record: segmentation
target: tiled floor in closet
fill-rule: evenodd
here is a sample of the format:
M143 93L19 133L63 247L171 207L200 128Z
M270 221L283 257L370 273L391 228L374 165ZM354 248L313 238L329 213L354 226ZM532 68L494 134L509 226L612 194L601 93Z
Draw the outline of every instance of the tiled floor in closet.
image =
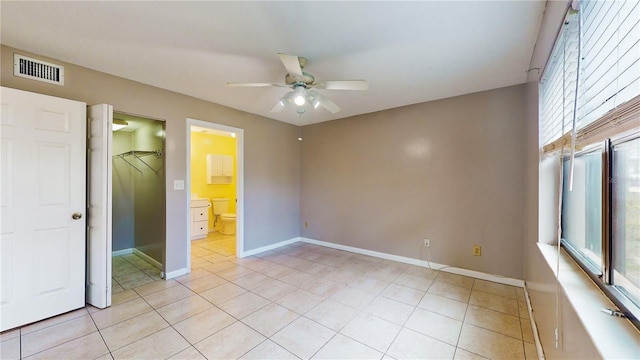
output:
M129 289L126 280L116 280L123 289L113 294L113 306L104 310L88 307L1 334L0 358L129 359L233 359L294 359L298 358L351 359L447 359L536 359L537 355L523 291L519 288L303 243L297 243L249 258L236 259L230 239L210 238L192 242L192 273L170 280L152 281ZM124 257L125 267L136 266L136 258Z

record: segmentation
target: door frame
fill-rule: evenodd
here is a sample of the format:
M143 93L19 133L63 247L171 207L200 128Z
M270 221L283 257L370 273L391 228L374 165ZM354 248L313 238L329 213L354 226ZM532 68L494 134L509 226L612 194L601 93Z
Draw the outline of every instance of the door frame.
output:
M185 196L187 205L185 209L184 216L186 220L186 225L190 223L190 215L191 177L191 126L195 126L233 133L236 134L236 194L237 201L236 208L236 257L240 258L244 257L244 129L234 127L195 119L186 118L186 163ZM190 225L187 225L187 269L191 269L191 230Z

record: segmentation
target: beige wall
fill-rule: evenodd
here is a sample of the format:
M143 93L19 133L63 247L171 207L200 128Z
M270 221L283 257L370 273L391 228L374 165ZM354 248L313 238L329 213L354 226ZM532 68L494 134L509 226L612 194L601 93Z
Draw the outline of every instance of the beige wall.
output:
M82 101L88 104L108 103L114 106L115 111L166 120L165 164L166 168L166 259L165 263L167 273L186 268L188 194L182 190L173 190L173 181L179 179L186 180L186 117L222 124L244 129L245 225L245 251L297 237L299 233L300 182L298 128L294 126L143 84L22 51L17 52L48 61L65 65L65 87L53 85L13 76L13 48L1 46L1 85L13 88Z
M523 277L523 218L525 86L521 85L420 104L303 127L301 235L308 238L424 260L429 259L422 242L424 238L431 238L431 261L478 271L517 278ZM482 246L482 256L473 256L472 247L476 244Z

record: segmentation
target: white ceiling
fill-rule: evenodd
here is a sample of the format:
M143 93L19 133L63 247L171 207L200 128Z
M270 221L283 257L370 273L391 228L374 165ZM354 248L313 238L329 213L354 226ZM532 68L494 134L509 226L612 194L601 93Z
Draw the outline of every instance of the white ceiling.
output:
M1 5L1 39L2 44L192 96L237 109L294 124L307 124L347 117L427 101L523 83L526 77L546 1L423 1L413 2L383 1L210 2L122 2L118 1L66 2L14 2L2 0ZM276 114L269 112L288 88L228 88L225 82L284 82L285 71L278 57L278 52L307 57L309 62L305 70L313 74L317 80L367 79L369 83L368 91L319 90L343 109L334 116L323 109L305 113L300 120L292 107Z

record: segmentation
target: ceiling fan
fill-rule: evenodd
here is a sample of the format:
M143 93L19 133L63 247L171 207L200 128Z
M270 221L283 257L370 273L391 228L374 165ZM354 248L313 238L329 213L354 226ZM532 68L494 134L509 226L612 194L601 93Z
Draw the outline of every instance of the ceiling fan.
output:
M330 80L317 82L312 74L301 70L308 64L307 58L279 53L278 54L287 72L285 79L285 83L253 83L231 82L226 83L230 87L266 87L270 86L279 87L287 87L293 89L280 99L272 109L271 112L281 112L288 104L295 104L297 113L301 114L311 107L315 109L322 105L327 110L334 114L341 110L339 106L315 90L316 89L331 90L368 90L368 84L366 80Z

